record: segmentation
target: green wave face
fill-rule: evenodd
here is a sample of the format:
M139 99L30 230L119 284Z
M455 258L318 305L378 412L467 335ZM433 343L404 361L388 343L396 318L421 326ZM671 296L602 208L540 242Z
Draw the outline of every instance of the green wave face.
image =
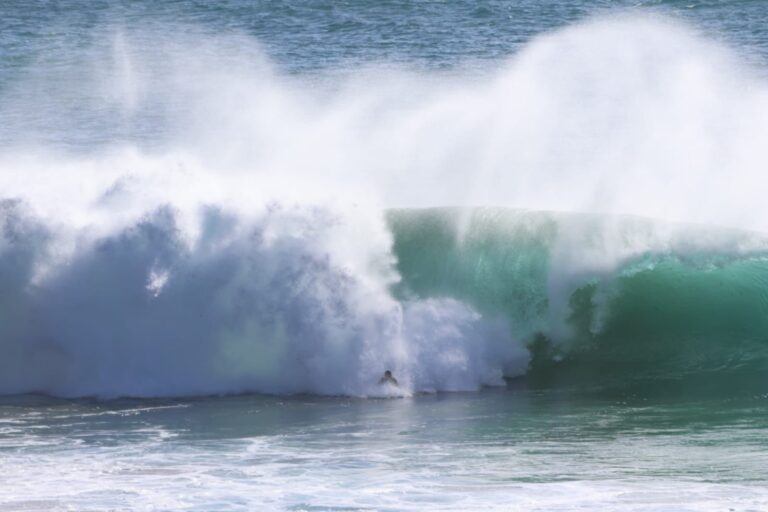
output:
M644 219L589 216L492 209L390 210L388 217L402 281L394 289L399 298L451 297L468 303L485 316L506 318L516 338L527 344L533 355L525 384L536 387L591 388L636 393L768 393L768 251L765 237L754 233L657 223Z

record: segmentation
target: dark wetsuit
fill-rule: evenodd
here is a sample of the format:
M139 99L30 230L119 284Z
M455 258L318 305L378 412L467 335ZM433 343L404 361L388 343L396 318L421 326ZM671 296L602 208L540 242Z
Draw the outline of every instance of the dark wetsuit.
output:
M392 384L395 386L399 387L399 384L397 380L390 374L386 374L380 379L379 383L380 385L387 384L387 383Z

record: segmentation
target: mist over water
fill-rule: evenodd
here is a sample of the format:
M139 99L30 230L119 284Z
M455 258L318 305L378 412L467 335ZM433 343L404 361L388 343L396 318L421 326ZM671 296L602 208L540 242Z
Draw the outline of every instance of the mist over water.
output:
M5 83L0 96L0 191L0 279L2 283L0 393L39 392L67 396L167 396L249 392L366 395L385 393L375 384L384 369L393 369L404 387L399 392L474 390L524 373L531 357L527 346L541 334L567 352L574 339L574 293L603 282L589 300L588 333L599 334L609 324L618 288L610 285L636 265L649 270L668 258L693 273L761 260L766 255L765 164L768 154L761 135L768 129L768 84L727 45L703 37L681 21L657 15L624 14L594 18L532 38L512 56L471 69L427 69L381 60L356 69L327 69L310 73L287 73L268 55L263 42L238 30L217 34L193 24L97 27L64 57L44 50ZM408 254L397 249L404 232L385 217L387 208L466 207L448 223L459 253L476 237L472 206L488 206L589 215L591 222L564 215L551 222L524 216L513 221L540 250L526 257L517 238L506 236L503 219L480 227L497 236L497 243L537 268L521 265L503 285L506 290L530 290L500 304L484 289L468 293L442 278L442 286L421 288L418 281L452 254L436 252L419 272L404 274L425 247ZM482 251L467 264L474 274L491 255ZM759 322L746 337L763 342L767 332ZM764 302L759 302L751 316L764 314Z
M467 510L746 511L767 509L768 239L764 133L768 133L768 11L763 0L423 0L85 1L0 1L0 510ZM392 371L400 386L378 384L385 370Z

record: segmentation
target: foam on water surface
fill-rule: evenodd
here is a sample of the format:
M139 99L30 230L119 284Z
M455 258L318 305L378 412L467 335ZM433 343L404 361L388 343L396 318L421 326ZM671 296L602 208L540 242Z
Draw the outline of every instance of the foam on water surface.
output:
M28 436L2 435L2 507L15 510L251 510L255 507L277 510L584 510L760 510L768 504L765 488L765 415L750 411L760 402L636 403L618 404L598 399L565 402L556 395L537 395L507 390L438 397L426 396L406 400L286 399L248 397L167 403L160 407L126 403L48 403L4 404L2 414L23 418ZM32 408L43 413L27 418L23 412Z

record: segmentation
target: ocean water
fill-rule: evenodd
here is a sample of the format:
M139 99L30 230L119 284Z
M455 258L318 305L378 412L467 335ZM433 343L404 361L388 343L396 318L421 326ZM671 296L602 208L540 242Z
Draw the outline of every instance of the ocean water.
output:
M763 1L267 1L6 1L0 11L0 510L329 510L754 511L768 509L768 206L768 145L768 8ZM388 368L400 386L378 384Z
M3 455L3 508L7 510L462 510L763 510L766 502L765 431L768 421L763 405L753 400L687 401L623 401L510 388L472 393L425 395L409 399L378 400L346 398L241 396L183 400L123 400L99 403L25 397L5 401L0 442Z

